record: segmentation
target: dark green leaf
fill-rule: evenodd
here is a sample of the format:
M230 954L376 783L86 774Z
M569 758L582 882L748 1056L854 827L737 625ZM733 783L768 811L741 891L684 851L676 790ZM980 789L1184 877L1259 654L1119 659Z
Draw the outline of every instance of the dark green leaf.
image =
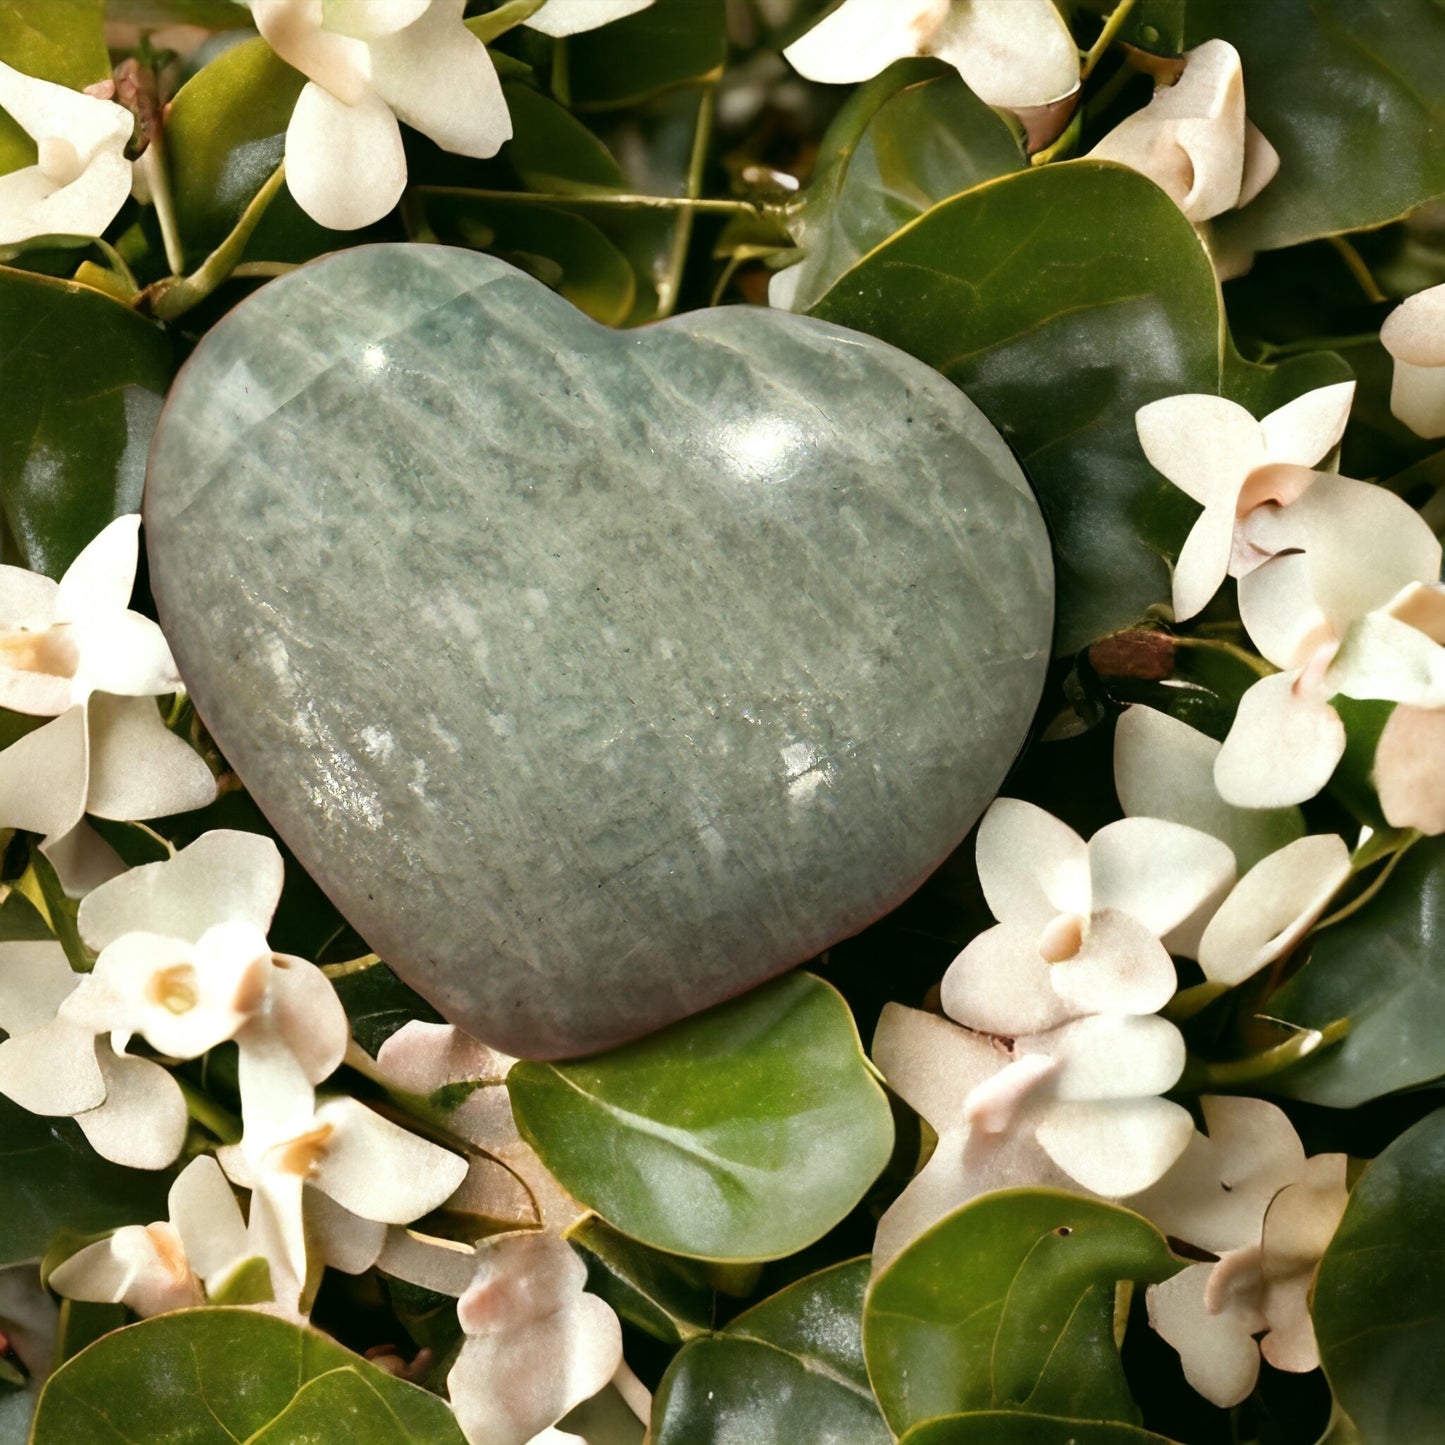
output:
M117 516L138 510L150 439L173 369L171 343L162 330L96 290L0 267L0 362L11 379L0 414L0 506L5 524L2 558L57 578L95 534Z
M1183 1267L1151 1224L1123 1208L1050 1190L1007 1190L964 1205L912 1243L877 1276L867 1298L863 1329L869 1373L889 1423L899 1433L927 1419L974 1410L1016 1409L1075 1418L1138 1422L1113 1337L1116 1281L1151 1283L1167 1279Z
M130 1170L99 1158L71 1119L39 1118L0 1096L0 1196L5 1202L0 1214L0 1265L40 1257L53 1235L63 1227L82 1233L97 1233L125 1224L145 1224L164 1217L171 1173Z
M681 1343L706 1331L712 1322L713 1291L701 1267L694 1261L662 1253L625 1236L594 1216L588 1216L568 1232L570 1242L581 1249L588 1266L589 1288L610 1303L618 1314L664 1342Z
M26 942L51 940L55 935L40 910L20 891L12 889L6 892L0 907L0 942Z
M1344 1017L1352 1021L1348 1037L1278 1079L1274 1091L1335 1108L1349 1108L1388 1093L1418 1085L1445 1074L1445 957L1439 944L1445 928L1445 838L1429 838L1414 844L1375 898L1353 915L1316 935L1307 965L1268 1003L1269 1013L1299 1027L1319 1028Z
M110 1334L67 1362L45 1385L36 1416L32 1445L113 1445L123 1440L155 1445L234 1445L238 1440L295 1445L342 1440L371 1445L462 1445L462 1436L448 1407L441 1400L374 1367L318 1332L243 1309L200 1309L159 1316Z
M414 1019L438 1024L442 1019L429 1004L405 985L386 964L377 963L335 976L331 980L350 1021L352 1036L361 1047L374 1057L388 1037Z
M832 988L808 974L792 974L630 1045L586 1060L516 1065L507 1082L520 1129L564 1187L621 1231L671 1253L712 1259L755 1260L789 1255L820 1237L854 1207L888 1160L892 1141L891 1112L867 1066L847 1004Z
M1323 1364L1336 1398L1337 1420L1327 1439L1334 1445L1438 1445L1445 1412L1445 1281L1445 1110L1437 1110L1408 1130L1371 1163L1355 1187L1343 1219L1322 1260L1316 1282L1312 1313Z
M727 51L725 0L656 0L647 10L559 42L555 86L562 104L575 108L606 107L632 104L667 88L712 75L723 65Z
M657 1445L791 1445L807 1441L835 1441L855 1445L887 1445L892 1437L878 1410L864 1368L859 1320L870 1261L864 1259L841 1264L806 1278L736 1318L724 1331L686 1345L670 1365L654 1400L653 1438Z
M1340 0L1189 0L1186 25L1190 46L1216 36L1232 43L1241 54L1249 116L1280 154L1280 171L1255 201L1240 212L1227 214L1215 222L1230 244L1252 249L1273 249L1316 237L1378 226L1445 192L1445 150L1437 141L1445 122L1445 12L1435 0L1392 0L1387 4Z
M502 153L530 188L549 193L584 192L602 189L624 189L625 182L621 168L603 143L568 111L530 86L512 83L502 87L513 125L513 136Z
M1165 1437L1132 1425L1075 1420L1041 1415L1003 1412L976 1412L971 1414L949 1416L924 1423L903 1435L900 1445L1175 1445Z

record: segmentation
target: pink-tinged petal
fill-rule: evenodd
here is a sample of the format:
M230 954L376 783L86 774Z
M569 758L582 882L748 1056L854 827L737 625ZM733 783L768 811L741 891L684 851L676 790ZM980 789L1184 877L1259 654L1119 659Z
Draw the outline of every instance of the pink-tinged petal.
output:
M1397 358L1394 362L1390 403L1391 413L1419 437L1430 439L1445 436L1445 367L1437 365L1427 367L1415 366Z
M968 87L988 105L1010 109L1045 107L1076 92L1080 83L1079 55L1071 33L1052 0L969 0L969 4L949 6L926 49L958 70Z
M245 1224L233 1191L213 1156L202 1155L191 1161L175 1180L168 1193L168 1216L178 1233L192 1267L211 1293L249 1254Z
M1236 206L1242 208L1251 202L1277 174L1280 166L1280 158L1277 151L1259 129L1246 117L1244 141L1243 174Z
M1427 711L1407 706L1396 706L1379 737L1374 760L1374 781L1386 821L1394 828L1413 828L1432 837L1445 832L1445 708Z
M1057 1067L1048 1089L1054 1099L1073 1102L1138 1098L1162 1093L1176 1084L1185 1064L1186 1050L1182 1035L1173 1024L1156 1016L1098 1015L1078 1019L1046 1034L1022 1037L1015 1042L1016 1053L1037 1053L1052 1059Z
M376 1063L382 1075L397 1089L425 1097L449 1084L479 1081L489 1084L502 1082L515 1060L494 1050L452 1025L411 1020L385 1040L377 1054Z
M1234 854L1225 843L1207 833L1177 823L1149 817L1127 817L1096 832L1088 846L1096 912L1115 910L1129 915L1159 938L1190 916L1206 898L1235 876Z
M246 922L264 933L281 895L284 873L280 852L268 837L230 830L216 830L206 833L168 860L135 868L84 898L77 915L80 934L97 952L127 932L142 930L197 941L208 928L228 922Z
M348 231L371 225L386 216L398 203L406 184L406 159L396 118L386 103L369 90L349 105L316 84L307 84L298 99L286 135L285 160L287 184L298 205L311 218L329 229Z
M896 60L922 53L932 31L938 7L929 0L847 0L783 51L784 58L806 79L833 84L850 84L870 79Z
M1240 700L1234 723L1215 764L1215 783L1224 800L1241 807L1278 808L1302 802L1315 796L1327 783L1345 750L1345 730L1336 712L1325 702L1294 686L1300 674L1290 671L1265 678L1252 686Z
M528 26L552 37L559 38L594 29L647 9L655 0L547 0L540 11L523 22Z
M1115 728L1114 777L1121 806L1127 815L1167 819L1211 834L1232 848L1240 869L1247 870L1261 858L1303 834L1303 820L1297 809L1262 811L1234 808L1220 797L1214 784L1214 767L1221 744L1168 714L1137 704L1120 715Z
M0 943L0 1029L11 1035L27 1034L51 1023L61 1005L76 987L80 977L71 969L63 948L58 942L38 940Z
M140 1316L149 1317L176 1309L193 1308L204 1303L199 1283L190 1268L177 1233L169 1223L161 1222L145 1226L125 1226L107 1240L79 1252L51 1273L50 1284L61 1294L75 1299L123 1303Z
M1260 1353L1253 1336L1262 1316L1246 1302L1213 1314L1206 1308L1205 1299L1215 1265L1204 1263L1192 1265L1169 1280L1149 1286L1146 1295L1150 1323L1157 1332L1178 1351L1186 1378L1196 1391L1216 1405L1227 1408L1242 1402L1252 1392L1259 1373Z
M306 1189L304 1206L308 1251L312 1257L343 1273L357 1275L364 1273L377 1263L386 1242L388 1225L360 1217L333 1200L320 1189Z
M408 27L426 14L428 7L451 11L459 20L465 7L465 0L404 0L389 0L383 5L376 4L374 0L322 0L322 22L327 31L363 41L373 41Z
M1232 516L1240 490L1249 472L1266 459L1260 425L1246 409L1224 398L1207 394L1180 394L1147 404L1136 413L1136 426L1142 447L1149 462L1177 487L1205 507L1220 507Z
M1234 509L1221 505L1207 507L1195 522L1180 552L1172 577L1172 604L1176 621L1183 621L1195 616L1212 600L1227 576L1233 551L1235 524Z
M275 955L269 977L267 1007L270 1023L301 1064L312 1084L321 1083L341 1065L350 1037L349 1024L343 1007L330 981L313 963L287 955Z
M1417 367L1432 368L1445 366L1445 285L1439 285L1415 294L1408 298L1387 317L1380 331L1380 342L1395 359Z
M1078 953L1050 965L1050 982L1056 994L1076 1013L1151 1014L1165 1006L1177 989L1177 974L1168 953L1150 930L1129 915L1114 910L1092 914Z
M477 1248L451 1240L423 1235L407 1229L394 1226L387 1230L385 1243L377 1262L381 1272L428 1290L457 1297L466 1291L477 1269Z
M346 1096L328 1100L316 1112L319 1126L330 1130L309 1181L355 1214L385 1223L406 1224L440 1206L459 1187L467 1172L466 1160L419 1137Z
M1183 1152L1193 1132L1193 1122L1186 1109L1162 1098L1059 1101L1042 1108L1037 1127L1037 1140L1057 1166L1086 1189L1105 1198L1117 1199L1138 1193L1160 1179Z
M459 8L434 3L413 25L371 44L372 84L376 93L399 118L450 152L482 159L492 157L512 133L510 117L493 62L483 42L463 25Z
M20 828L57 838L69 832L84 815L89 769L89 750L85 707L74 707L0 751L0 827Z
M251 0L250 9L256 28L280 58L345 104L361 101L369 92L367 74L369 61L366 44L323 26L324 14L323 0Z
M1204 1096L1200 1100L1209 1133L1195 1133L1181 1157L1153 1187L1128 1200L1128 1207L1152 1221L1166 1235L1217 1254L1253 1246L1259 1242L1267 1209L1277 1193L1298 1178L1305 1165L1305 1152L1291 1123L1282 1110L1267 1101L1241 1096Z
M74 1116L91 1146L101 1157L126 1167L151 1170L166 1168L174 1162L183 1148L189 1118L184 1098L178 1083L164 1068L148 1059L118 1055L102 1044L95 1052L107 1091L103 1104Z
M68 832L57 838L46 840L42 845L42 851L50 862L65 893L72 898L79 898L126 871L126 865L116 852L89 824L83 820Z
M1018 1056L1002 1070L994 1074L971 1091L964 1103L963 1118L970 1135L1000 1136L1011 1131L1019 1114L1046 1081L1053 1079L1061 1067L1058 1060L1045 1055L1024 1053Z
M1410 626L1438 644L1445 645L1445 584L1410 583L1389 602L1384 610L1388 616Z
M97 1056L95 1036L60 1016L41 1028L0 1042L0 1092L32 1113L47 1116L73 1116L100 1105L106 1098L106 1085Z
M1260 423L1267 459L1273 463L1289 463L1312 468L1322 460L1339 444L1348 421L1356 384L1353 380L1311 390L1268 414Z
M1315 601L1310 561L1303 553L1290 553L1272 558L1240 579L1238 589L1239 613L1252 642L1263 656L1280 668L1301 667L1315 648L1326 643L1335 634Z
M1309 835L1266 857L1243 877L1216 914L1201 938L1199 964L1209 980L1233 987L1292 950L1320 917L1350 874L1350 852L1343 838L1336 835Z
M884 1006L873 1040L872 1059L893 1091L940 1133L961 1123L964 1101L971 1092L1008 1064L1010 1056L994 1043L939 1016L891 1002Z
M126 821L155 818L194 810L213 802L216 795L216 782L205 762L188 743L167 730L154 700L149 697L117 697L99 693L94 695L89 706L90 776L87 811L98 817Z
M1052 966L1040 955L1038 931L1027 927L1000 925L978 936L958 955L944 975L941 991L944 1010L952 1019L980 1032L1010 1037L1047 1030L1078 1016L1082 1010L1061 997L1053 984Z
M1366 614L1350 627L1324 678L1327 694L1342 693L1353 698L1395 701L1426 709L1445 707L1445 647L1418 629L1381 611Z
M17 566L0 565L0 629L23 628L32 631L45 630L56 620L56 600L58 596L58 584L49 577Z
M56 598L56 620L75 623L99 621L128 609L138 562L140 516L132 514L118 518L107 525L75 558L59 583Z
M147 698L177 690L182 684L169 648L158 624L134 612L122 611L72 625L72 635L79 654L76 684L86 690Z
M1042 930L1058 913L1085 915L1092 910L1087 851L1082 839L1063 822L1031 803L1002 797L991 804L979 828L976 854L980 883L993 914L1001 923L1030 925Z

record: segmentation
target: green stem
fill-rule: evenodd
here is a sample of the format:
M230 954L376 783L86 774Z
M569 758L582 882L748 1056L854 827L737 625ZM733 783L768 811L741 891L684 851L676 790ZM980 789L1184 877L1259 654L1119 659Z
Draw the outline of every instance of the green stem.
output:
M1133 8L1136 0L1121 0L1106 19L1100 34L1087 52L1082 52L1081 81L1088 78L1098 62L1110 47L1123 23Z
M764 212L755 204L744 200L724 198L668 197L612 192L593 194L558 194L424 185L413 188L413 193L420 196L443 196L488 200L536 202L570 207L596 206L632 209L677 210L685 213L716 214L762 219Z
M1062 133L1049 146L1029 156L1029 165L1034 166L1045 165L1072 152L1082 132L1083 109L1076 110Z
M242 1138L242 1123L237 1116L217 1103L208 1095L180 1075L173 1075L183 1094L189 1116L212 1134L223 1144L235 1144Z
M1259 349L1259 361L1263 363L1282 357L1343 349L1373 342L1378 339L1378 332L1372 331L1358 334L1308 338L1293 342L1279 344L1263 343Z
M111 270L125 281L133 294L139 291L139 285L131 269L117 250L108 242L98 237L93 239L93 244L105 258Z
M1351 1020L1345 1018L1336 1020L1321 1029L1302 1029L1279 1045L1245 1059L1222 1061L1191 1060L1181 1085L1192 1090L1211 1092L1229 1091L1252 1085L1281 1073L1321 1050L1344 1039L1351 1031Z
M468 29L485 43L489 44L512 29L528 20L542 8L546 0L509 0L491 12L474 17L466 22Z
M688 248L691 241L694 216L706 206L710 210L719 203L702 203L698 198L706 163L715 106L715 87L709 83L700 99L686 181L686 200L692 204L682 211L674 230L673 241L665 274L657 289L658 299L656 319L664 319L671 315L676 305ZM737 203L747 208L744 214L759 215L757 208L745 203ZM728 214L739 214L737 209Z
M250 239L285 180L283 164L276 169L253 198L231 232L193 274L157 284L149 293L151 314L162 320L173 320L196 306L233 274Z
M184 252L175 211L168 164L162 140L156 135L136 164L143 166L160 230L167 263L174 277L184 273Z
M1261 657L1234 643L1220 639L1196 636L1174 636L1170 639L1176 646L1217 652L1232 657L1247 666L1261 678L1271 676L1279 670Z
M230 276L234 279L259 278L271 278L281 276L297 269L299 264L275 261L240 262L232 271Z
M1373 303L1383 303L1389 299L1378 285L1364 260L1354 246L1342 236L1330 236L1325 239L1339 255L1368 300Z
M321 971L330 979L343 978L364 972L380 964L380 958L373 953L360 956L354 959L321 966Z
M1390 855L1384 866L1366 888L1335 912L1320 921L1311 932L1317 933L1350 917L1372 900L1384 885L1405 853L1421 835L1416 832Z

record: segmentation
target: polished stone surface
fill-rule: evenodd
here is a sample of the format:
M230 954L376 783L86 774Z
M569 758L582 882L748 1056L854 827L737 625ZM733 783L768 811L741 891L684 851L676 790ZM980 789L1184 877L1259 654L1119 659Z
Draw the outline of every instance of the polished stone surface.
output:
M870 338L784 313L740 307L692 313L640 332L608 332L506 264L463 250L403 245L354 248L272 282L212 329L180 376L160 426L146 491L147 544L159 613L203 720L279 832L370 945L450 1018L511 1053L546 1057L607 1047L739 992L854 932L902 900L955 845L994 793L1026 733L1049 651L1053 577L1044 525L1017 464L979 412L933 370Z

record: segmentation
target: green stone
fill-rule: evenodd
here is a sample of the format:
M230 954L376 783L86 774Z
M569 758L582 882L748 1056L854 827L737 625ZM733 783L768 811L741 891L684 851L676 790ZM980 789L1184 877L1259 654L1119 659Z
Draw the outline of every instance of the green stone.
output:
M459 249L392 244L348 250L270 283L210 331L176 381L152 455L145 508L152 581L162 621L201 717L276 829L371 947L448 1017L511 1054L549 1058L607 1048L738 993L850 935L903 900L956 845L995 792L1024 737L1042 688L1050 641L1053 569L1041 514L1009 449L974 406L934 371L875 339L789 313L742 307L698 311L637 332L610 332L505 263Z

